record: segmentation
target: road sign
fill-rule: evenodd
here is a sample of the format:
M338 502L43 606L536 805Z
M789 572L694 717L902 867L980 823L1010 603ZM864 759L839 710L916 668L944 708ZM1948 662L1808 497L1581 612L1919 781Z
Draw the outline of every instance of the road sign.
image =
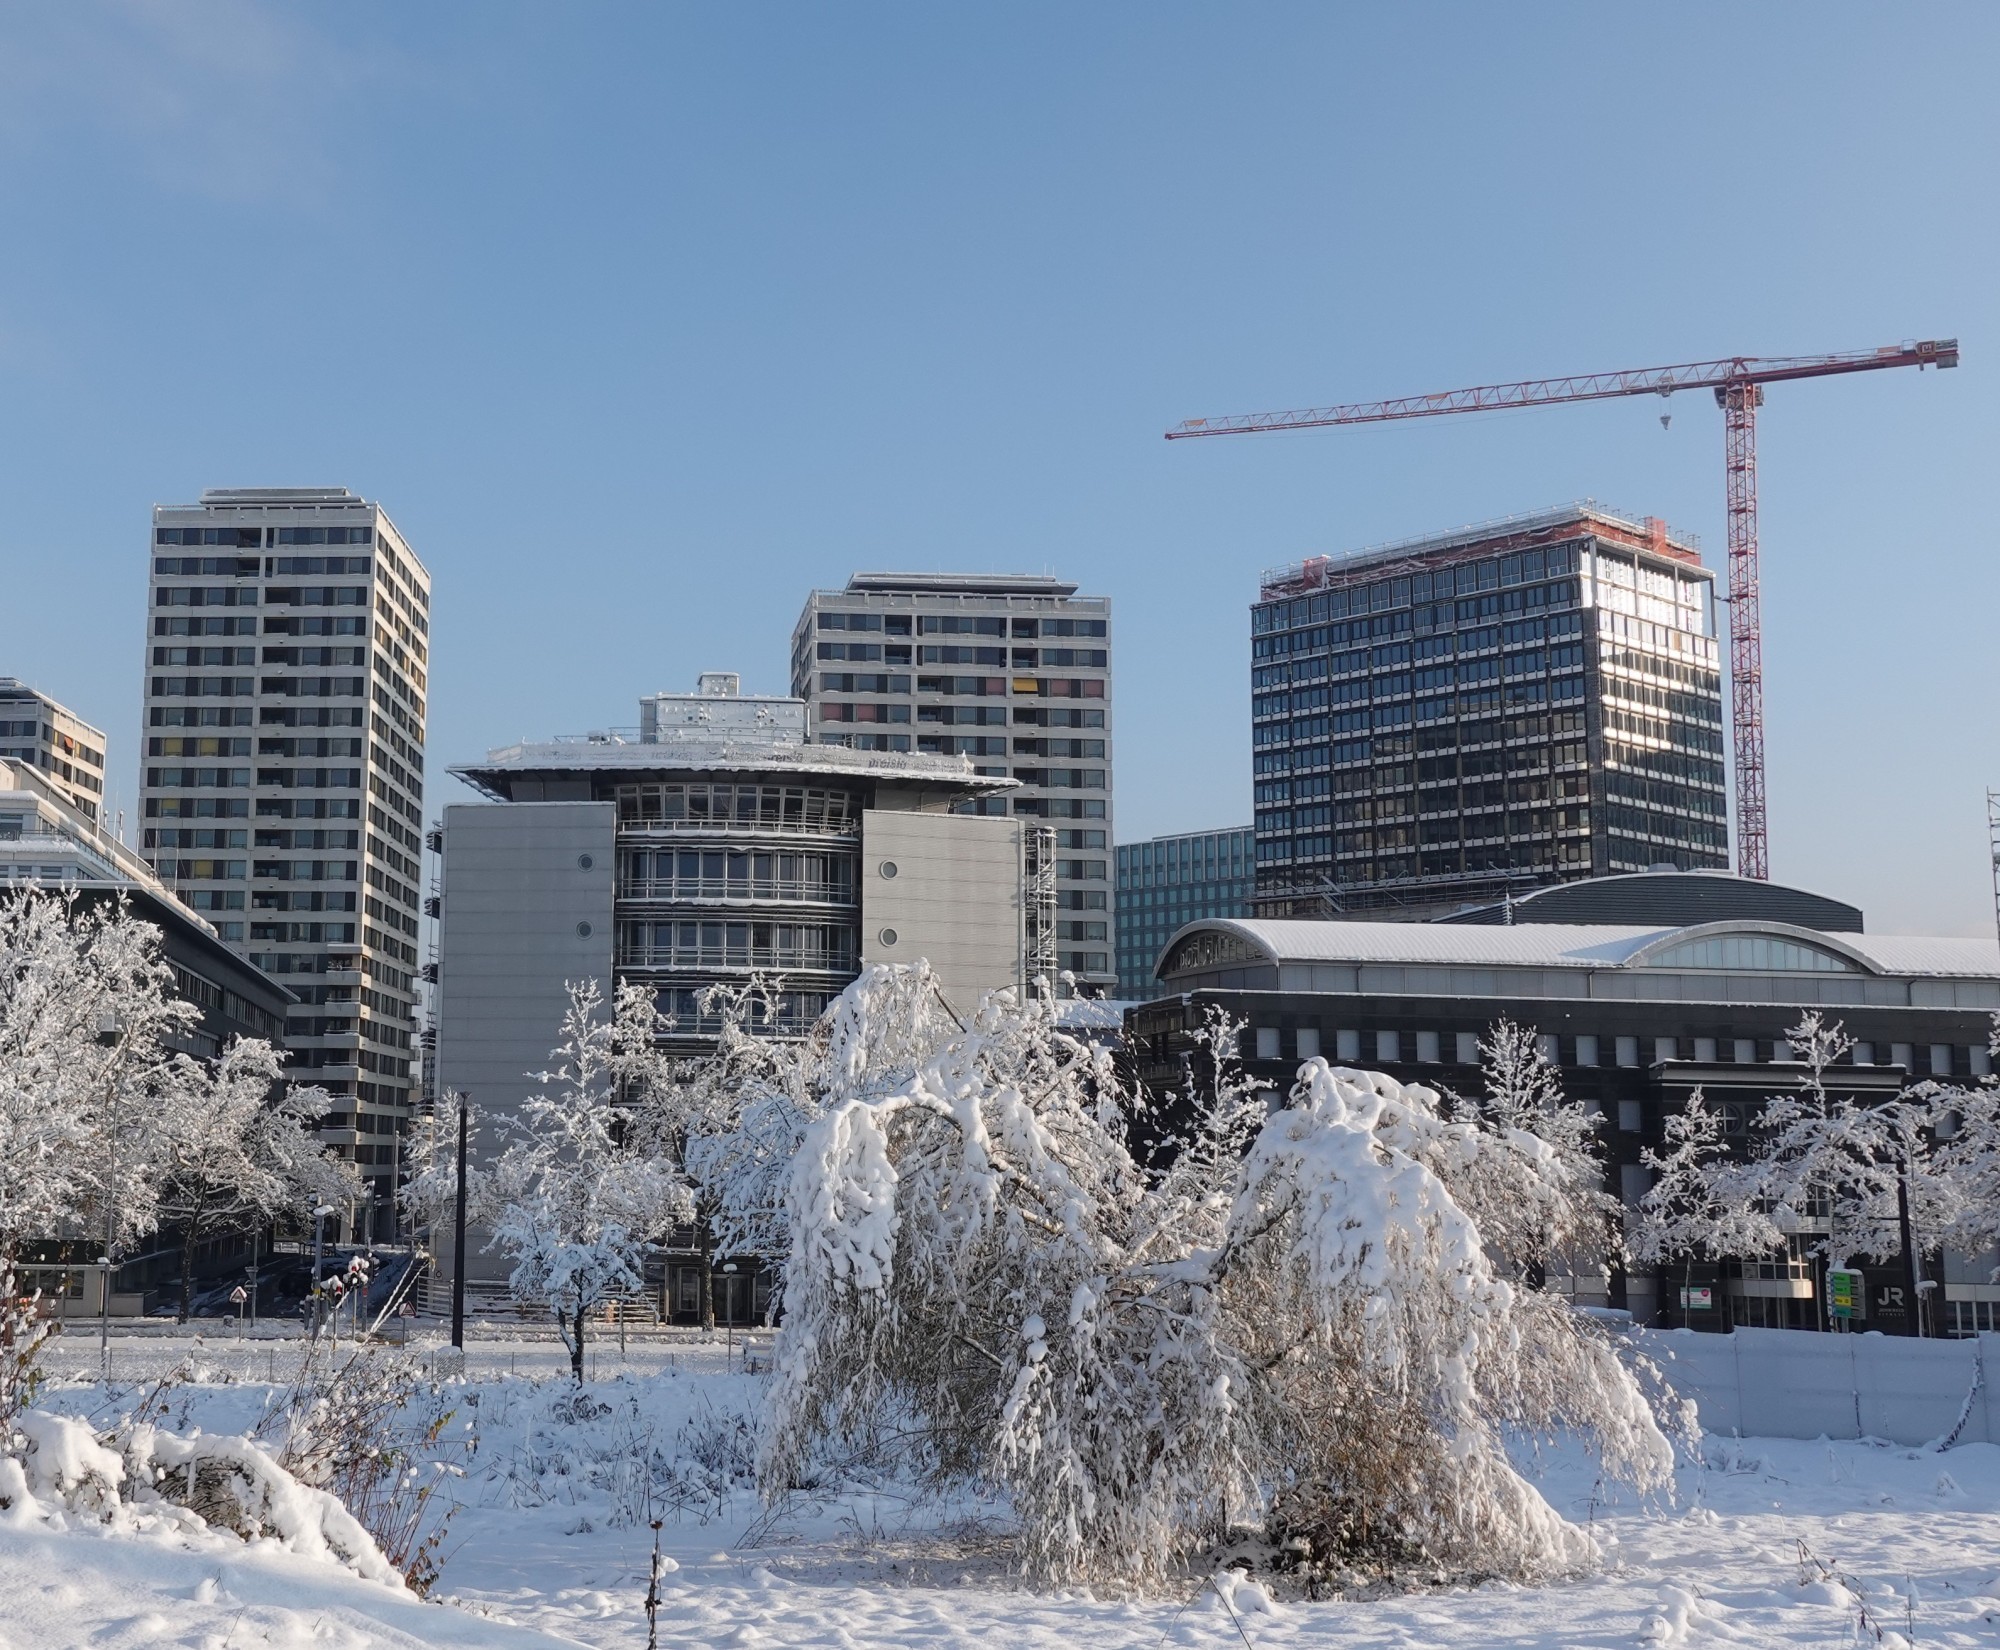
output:
M240 1285L231 1290L229 1298L232 1303L239 1305L246 1303L249 1297L246 1290Z
M1850 1320L1866 1318L1864 1274L1858 1269L1830 1268L1827 1274L1829 1315L1835 1319Z

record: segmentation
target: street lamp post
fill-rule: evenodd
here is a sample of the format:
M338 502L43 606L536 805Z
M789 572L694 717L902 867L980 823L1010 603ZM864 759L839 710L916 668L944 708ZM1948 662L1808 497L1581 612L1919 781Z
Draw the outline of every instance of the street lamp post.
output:
M106 1073L107 1139L107 1176L105 1190L105 1240L101 1268L100 1360L103 1377L108 1383L110 1370L108 1341L109 1307L113 1279L112 1264L115 1247L117 1108L117 1085L115 1069ZM108 1050L115 1050L122 1033L116 1013L107 1013L98 1020L98 1042Z
M313 1211L315 1223L312 1270L310 1290L312 1305L312 1338L316 1340L321 1326L323 1296L321 1276L324 1244L324 1221L338 1212L330 1205L321 1204Z

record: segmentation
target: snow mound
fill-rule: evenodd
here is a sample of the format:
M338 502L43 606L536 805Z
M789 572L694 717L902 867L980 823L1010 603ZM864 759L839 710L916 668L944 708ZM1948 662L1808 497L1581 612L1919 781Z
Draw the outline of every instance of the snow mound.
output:
M15 1417L16 1454L0 1457L0 1506L7 1524L17 1529L44 1522L60 1529L77 1517L123 1530L150 1528L162 1520L232 1532L245 1540L273 1542L293 1552L339 1564L365 1579L403 1590L404 1580L363 1527L333 1494L300 1483L255 1442L242 1436L193 1434L183 1437L143 1424L104 1438L75 1418L30 1409Z

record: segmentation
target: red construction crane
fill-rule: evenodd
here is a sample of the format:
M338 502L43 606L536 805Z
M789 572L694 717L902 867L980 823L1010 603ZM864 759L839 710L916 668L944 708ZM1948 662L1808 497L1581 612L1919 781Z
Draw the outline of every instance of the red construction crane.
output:
M1758 561L1755 413L1768 383L1908 366L1954 367L1959 363L1956 339L1913 342L1864 352L1770 359L1742 357L1673 366L1487 386L1377 402L1188 421L1165 433L1167 440L1306 429L1650 394L1670 397L1676 390L1711 388L1725 414L1733 741L1735 750L1738 865L1741 876L1765 880L1768 872Z

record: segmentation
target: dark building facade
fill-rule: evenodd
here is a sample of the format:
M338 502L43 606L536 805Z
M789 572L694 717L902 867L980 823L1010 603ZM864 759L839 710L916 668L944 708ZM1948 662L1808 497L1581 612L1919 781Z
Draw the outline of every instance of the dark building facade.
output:
M1152 969L1167 940L1184 925L1201 918L1251 915L1255 867L1253 833L1246 826L1221 830L1165 836L1115 847L1115 904L1119 996L1135 1000L1151 996L1158 986Z
M1669 865L1685 870L1728 865L1720 667L1710 575L1695 549L1651 518L1636 523L1583 503L1338 558L1322 556L1266 573L1252 615L1252 718L1258 911L1270 916L1415 919L1543 884Z
M1467 1092L1479 1086L1477 1042L1503 1016L1535 1029L1571 1096L1601 1108L1611 1185L1630 1206L1650 1185L1640 1152L1661 1145L1663 1121L1699 1086L1739 1131L1767 1097L1794 1088L1802 1072L1786 1037L1805 1009L1818 1009L1856 1040L1832 1087L1862 1099L1887 1097L1915 1078L1966 1081L1990 1074L1989 1020L2000 1003L2000 948L1991 940L1870 936L1746 916L1681 923L1463 925L1242 920L1201 921L1176 937L1159 967L1169 997L1128 1010L1126 1026L1139 1076L1159 1092L1182 1085L1196 1030L1217 1007L1243 1022L1242 1054L1252 1074L1285 1091L1306 1058L1381 1070L1398 1079ZM1788 1256L1715 1268L1695 1282L1711 1290L1711 1306L1684 1307L1681 1277L1613 1276L1607 1298L1644 1321L1712 1328L1736 1324L1820 1328L1823 1279L1802 1251L1810 1231ZM1989 1265L1960 1257L1946 1261L1944 1327L1954 1332L1993 1327L2000 1300Z

